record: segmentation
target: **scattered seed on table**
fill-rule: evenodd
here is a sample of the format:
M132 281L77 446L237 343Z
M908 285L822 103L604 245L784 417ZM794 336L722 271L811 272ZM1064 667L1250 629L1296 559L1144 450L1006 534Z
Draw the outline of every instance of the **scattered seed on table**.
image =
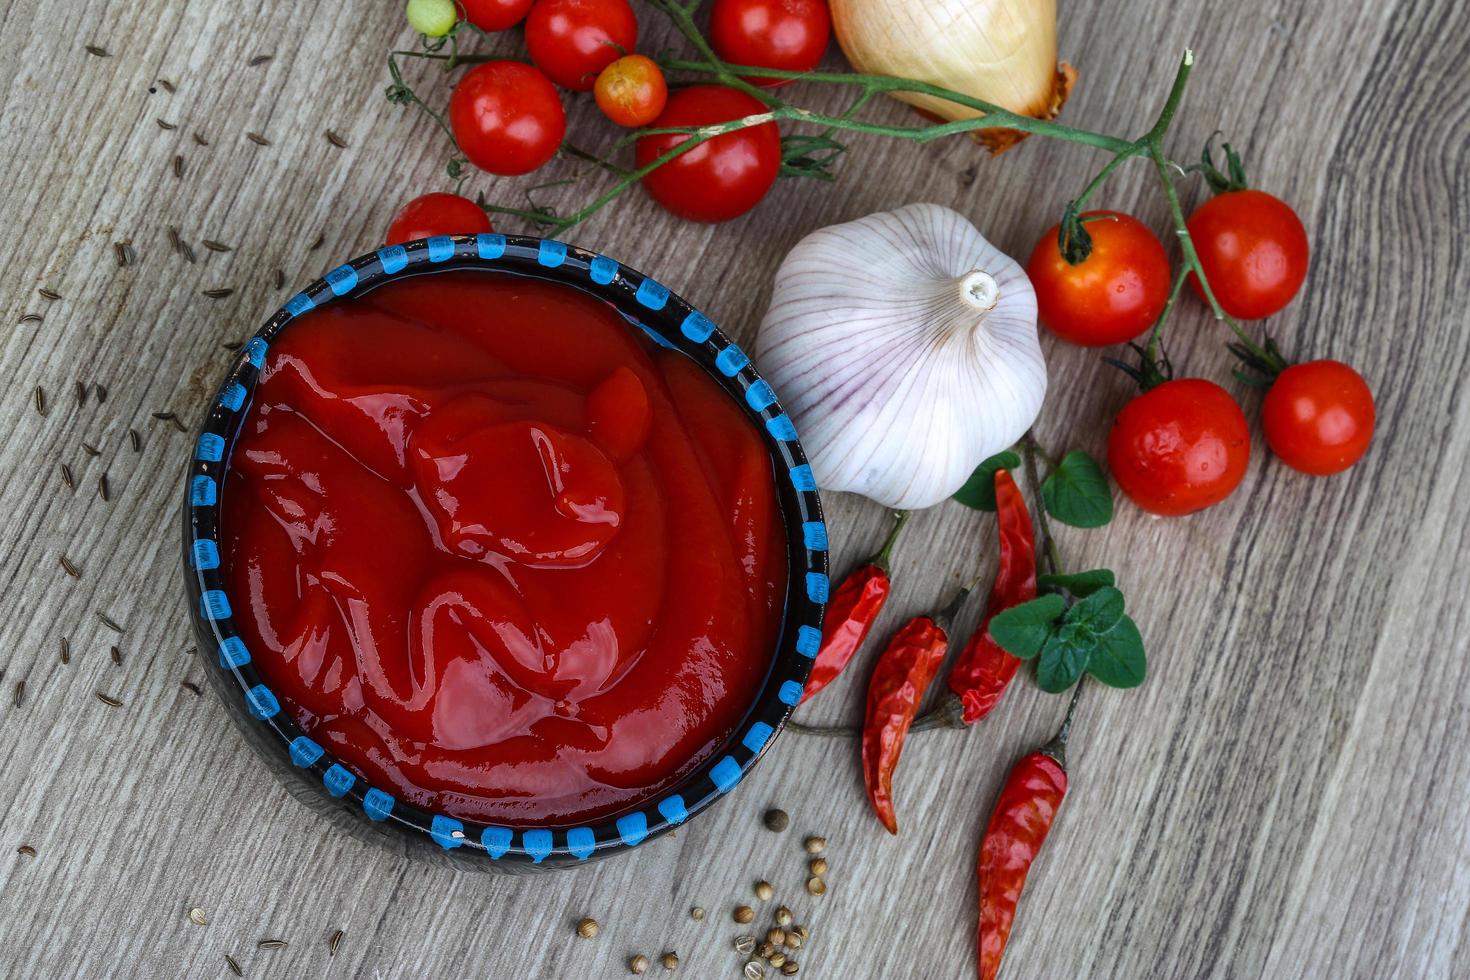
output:
M754 915L754 910L748 906L739 906L734 911L733 916L736 923L743 924L747 924L753 921Z
M761 941L756 947L755 951L757 956L763 959L767 959L775 953L776 949L775 945L768 941Z
M324 233L320 233L308 248L308 251L314 251L320 249L323 245L325 241L325 237Z
M773 946L779 946L784 945L786 938L786 933L781 927L773 927L766 933L766 941Z
M86 402L88 387L79 380L75 382L75 390L77 401L79 405L84 405Z
M173 159L172 168L175 178L181 178L184 176L184 159L182 155L176 155Z
M188 680L181 682L181 686L196 696L201 696L202 692L198 685Z
M136 452L141 451L141 435L134 429L128 429L131 448Z
M666 971L672 971L676 969L679 963L679 959L676 953L672 951L668 951L663 954L660 959L660 963Z
M182 239L179 229L171 225L168 230L170 240L173 247L186 261L192 264L197 262L197 258L190 245Z
M765 970L762 964L756 960L749 960L744 966L743 972L747 980L764 980L765 974Z
M189 910L188 915L189 920L194 924L200 926L204 926L208 924L208 919L206 914L202 908L196 907Z
M70 663L70 647L68 637L60 637L60 662L64 665Z
M187 427L176 415L169 420L176 429L181 432L186 432L189 431Z
M105 385L100 383L93 383L94 392L99 403L107 402L109 391Z
M202 133L196 131L191 135L195 143L202 146L208 146L209 142L207 139Z
M244 975L240 966L234 958L228 954L224 955L228 968L238 977L243 977Z
M647 971L649 964L648 958L644 954L639 954L632 957L629 961L628 966L631 973L637 975L642 975Z
M255 67L269 62L274 59L272 54L262 54L252 57L247 63L247 67Z
M25 689L25 681L21 680L16 683L13 694L13 703L16 708L20 707L24 701Z
M46 401L44 389L39 385L35 389L35 404L36 410L43 418L46 414Z
M734 944L736 951L742 954L749 954L756 948L756 941L755 937L748 935L741 935L735 939Z
M221 344L222 347L228 351L234 352L239 350L244 344L240 341L230 341Z
M110 502L110 490L108 477L108 473L104 473L99 477L98 486L98 493L101 500L105 502Z
M576 930L578 935L585 939L591 939L596 937L599 933L600 927L595 919L588 917L584 917L578 923Z
M203 295L212 299L219 299L226 298L234 293L234 288L222 287L224 288L214 288L201 291Z
M690 909L690 917L696 921L702 921L705 917L706 913L704 907L695 906Z
M286 281L283 270L277 269L275 273L274 280L275 288L279 290L285 287Z
M809 863L809 869L812 875L820 877L826 875L829 869L829 863L824 857L815 857Z
M785 975L789 976L794 975L799 972L799 966L797 962L793 960L787 960L781 967L781 972Z
M232 251L232 247L220 242L206 239L202 241L202 245L208 250L216 252L227 252Z
M157 84L170 94L174 94L176 90L175 86L168 78L158 78Z
M786 941L784 945L790 950L794 951L800 949L803 941L799 935L792 931L788 931Z
M101 450L88 443L83 442L81 445L84 452L90 457L95 458L101 455Z
M121 666L123 661L123 656L119 648L114 644L110 649L110 656L115 666Z
M152 417L157 420L164 421L169 421L175 419L175 413L171 411L153 412Z
M825 881L820 877L813 876L806 882L806 890L811 894L815 896L820 896L826 893L827 889Z
M262 949L276 949L288 946L288 941L282 939L271 938L260 940L257 944L257 948Z
M60 557L60 563L63 568L70 577L77 578L81 578L81 570L67 555L63 554Z
M786 955L779 951L775 951L767 960L773 968L780 968L784 966L787 961Z
M22 844L17 849L17 853L29 857L35 857L37 853L34 847L27 844Z
M130 243L126 242L114 242L114 249L116 260L118 266L124 268L128 267L133 264L136 254Z
M774 892L773 887L769 882L762 880L756 883L754 887L754 892L759 900L763 902L771 900Z
M810 935L810 930L804 925L796 925L792 931L803 941L809 939Z
M790 926L793 921L793 915L790 909L783 905L777 909L774 918L778 925L784 927Z
M326 129L324 135L328 142L334 146L340 148L347 148L347 143L341 136L331 129Z
M66 463L60 463L60 469L63 481L67 488L71 490L75 489L74 477L70 468Z
M258 133L252 132L247 132L246 137L252 142L258 145L265 146L271 145L270 141L264 136Z
M104 613L98 612L96 615L101 623L109 629L120 634L125 632L124 628L114 620Z
M345 934L342 929L336 929L329 940L329 956L334 957Z
M764 816L764 823L767 829L777 833L784 832L789 826L789 816L784 810L777 808L767 810Z
M84 49L93 56L105 58L110 56L110 53L104 48L97 45L87 44Z
M815 855L821 853L825 850L827 843L826 838L818 836L811 836L806 839L804 843L804 847L807 853Z
M53 301L62 299L62 296L58 293L48 288L42 287L37 290L39 295L48 300Z
M21 316L19 323L36 322L42 322L43 318L42 314L28 313Z
M171 131L177 129L177 125L169 122L161 118L156 118L156 122L160 129L167 131Z

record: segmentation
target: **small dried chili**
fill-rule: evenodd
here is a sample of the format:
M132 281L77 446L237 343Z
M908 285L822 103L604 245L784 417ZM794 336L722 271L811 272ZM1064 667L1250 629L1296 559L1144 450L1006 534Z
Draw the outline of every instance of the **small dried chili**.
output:
M889 562L896 539L909 517L908 512L899 512L893 527L879 552L846 577L829 599L824 620L823 637L802 697L803 703L834 680L846 667L865 639L888 597L891 585Z
M999 536L999 557L997 574L991 590L984 618L957 658L948 678L948 686L961 701L963 723L972 725L990 712L998 702L1022 662L1004 650L989 636L989 621L1002 611L1035 598L1037 594L1036 561L1032 521L1023 495L1008 471L999 469L994 476Z
M897 834L897 821L892 796L892 778L899 761L904 742L926 692L943 662L948 646L947 623L967 595L968 589L962 590L949 608L935 617L921 616L913 618L894 636L877 661L868 688L866 715L861 738L862 765L867 792L876 814L890 833Z
M1011 770L992 812L981 845L977 862L978 909L978 977L982 980L994 980L997 975L1028 873L1050 830L1067 789L1068 781L1065 765L1065 749L1073 713L1082 684L1077 685L1060 732L1046 746L1021 758Z

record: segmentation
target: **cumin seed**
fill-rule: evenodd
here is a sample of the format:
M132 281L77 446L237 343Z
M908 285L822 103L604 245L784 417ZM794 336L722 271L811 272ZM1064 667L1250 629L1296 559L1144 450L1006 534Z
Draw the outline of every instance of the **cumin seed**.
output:
M181 681L181 687L189 691L196 696L199 696L203 693L198 685L190 681Z
M110 707L121 707L124 703L116 698L99 691L95 691L94 694L97 699Z
M62 296L58 293L46 287L42 287L37 290L39 295L48 300L53 301L62 299Z
M38 385L35 390L35 404L38 414L44 417L46 414L46 402L45 393L42 387Z
M172 424L178 431L186 433L189 431L187 426L179 419L175 416L170 420Z
M334 957L345 934L342 929L336 929L329 940L329 956Z
M93 388L97 399L99 403L107 402L108 394L108 389L104 384L98 383L94 383Z
M174 94L176 90L175 86L168 78L158 78L157 84L170 94Z
M195 143L202 146L209 146L209 141L200 132L196 131L191 135Z
M107 628L120 634L125 633L125 629L114 620L104 613L99 611L96 614L100 622Z
M244 344L240 341L223 342L221 346L228 351L234 352L239 350Z
M275 270L274 285L277 290L284 288L286 283L285 275L283 270L279 269Z
M257 948L262 949L273 949L288 947L288 941L280 939L273 939L262 939L257 944Z
M60 564L69 576L78 579L81 577L81 570L67 555L63 554L60 557Z
M258 145L265 146L271 145L270 141L264 136L258 133L252 132L247 132L246 137L252 142Z
M35 857L37 854L35 848L27 844L22 844L17 849L17 853L29 857Z
M194 264L197 260L194 252L187 242L182 239L179 229L171 225L168 230L171 243L176 251L190 264Z
M252 57L247 63L247 67L255 67L270 62L273 58L273 54L262 54Z
M34 313L28 313L21 316L19 323L34 322L40 322L44 319L42 315Z
M118 266L124 268L128 267L133 264L136 254L129 242L114 242L114 248L116 260Z
M100 497L105 503L110 501L109 481L107 473L103 473L99 478L98 491Z
M122 666L123 656L118 646L114 645L110 647L110 656L115 666Z
M18 708L23 704L25 692L25 681L21 680L16 682L13 694L13 705Z
M237 977L243 977L244 975L240 966L232 956L226 953L224 957L229 968Z
M139 452L141 449L141 435L134 429L128 429L130 445L134 452Z
M101 455L101 450L87 443L83 442L81 445L85 453L89 456L95 458Z
M213 299L220 299L225 298L233 294L235 290L232 288L215 288L202 291L204 296Z
M332 145L339 148L346 148L348 144L341 136L331 129L326 129L324 135L328 142Z
M75 490L75 484L73 474L68 464L64 463L60 463L60 468L63 481L69 490Z
M233 250L231 246L225 244L220 242L206 239L202 241L202 245L210 251L217 252L229 252Z
M77 400L79 405L84 405L87 397L87 386L79 380L75 382L75 391Z
M173 160L173 172L176 178L182 178L184 175L184 158L180 155L176 155Z
M325 237L324 233L321 233L308 248L308 251L315 251L322 247L325 241Z
M156 118L156 122L160 129L167 131L177 130L177 125L169 122L161 118Z
M171 411L165 411L161 412L156 412L152 413L152 417L157 420L166 421L171 420L175 417L175 413Z
M106 49L94 44L87 44L84 49L90 54L94 56L103 58L110 57L110 53Z
M70 647L68 637L60 637L60 662L64 665L69 664L70 660Z

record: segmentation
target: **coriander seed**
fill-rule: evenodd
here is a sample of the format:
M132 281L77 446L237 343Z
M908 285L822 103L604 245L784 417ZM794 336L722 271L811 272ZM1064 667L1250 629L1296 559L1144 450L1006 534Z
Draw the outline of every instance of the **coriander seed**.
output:
M825 850L827 843L826 838L819 836L811 836L806 839L804 843L805 850L810 854L820 854Z
M791 931L803 941L804 941L810 938L810 932L807 926L798 924Z
M751 907L742 905L736 908L733 913L734 921L740 924L747 924L753 921L754 915L754 911Z
M196 907L189 910L188 915L189 920L194 924L200 926L204 926L208 924L208 919L205 911L201 908Z
M764 814L764 823L767 829L776 833L781 833L788 829L790 821L789 816L785 811L778 808L772 808Z
M676 969L679 963L679 959L676 953L672 951L668 951L663 954L660 961L663 968L667 971L672 971Z
M649 958L641 953L632 957L629 961L629 969L632 974L641 975L645 973L649 966Z
M767 931L766 938L767 942L777 946L785 944L786 934L780 927L774 927Z
M800 949L803 941L800 935L794 931L788 931L785 945L789 949L794 951Z
M815 857L809 863L809 868L812 875L819 876L824 876L827 872L829 868L829 863L825 858L819 857Z
M793 915L790 909L783 905L776 910L775 917L777 924L783 927L791 926L793 919Z
M799 971L799 966L797 962L793 960L787 960L781 968L781 972L785 975L789 976L794 975Z
M593 939L600 933L600 925L596 920L590 917L584 917L578 922L576 930L579 936L585 939Z
M773 896L774 892L773 886L768 882L764 880L759 880L754 887L754 891L758 899L763 902L771 900Z
M734 947L736 951L742 954L750 954L756 947L756 942L755 937L748 935L740 935L734 942Z
M756 955L766 960L776 952L775 945L767 941L763 941L755 947Z
M747 980L764 980L765 974L765 969L758 960L749 960L744 966L743 972Z
M806 888L809 893L815 896L820 896L826 893L827 887L824 880L818 876L813 876L806 882Z
M705 917L706 913L704 908L697 906L690 908L690 917L696 921L702 921Z
M781 968L787 962L787 958L784 953L778 951L768 958L768 961L773 968Z

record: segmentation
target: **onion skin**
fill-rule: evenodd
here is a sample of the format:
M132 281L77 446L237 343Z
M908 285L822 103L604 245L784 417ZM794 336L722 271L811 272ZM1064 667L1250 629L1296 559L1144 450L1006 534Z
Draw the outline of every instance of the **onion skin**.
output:
M1051 119L1059 113L1075 82L1076 72L1070 65L1056 62L1056 0L831 0L832 25L842 50L857 71L913 79L957 91L1032 118ZM923 116L942 121L976 118L984 113L925 93L893 92L893 97L913 105ZM1029 135L1011 129L975 130L974 138L997 154Z

